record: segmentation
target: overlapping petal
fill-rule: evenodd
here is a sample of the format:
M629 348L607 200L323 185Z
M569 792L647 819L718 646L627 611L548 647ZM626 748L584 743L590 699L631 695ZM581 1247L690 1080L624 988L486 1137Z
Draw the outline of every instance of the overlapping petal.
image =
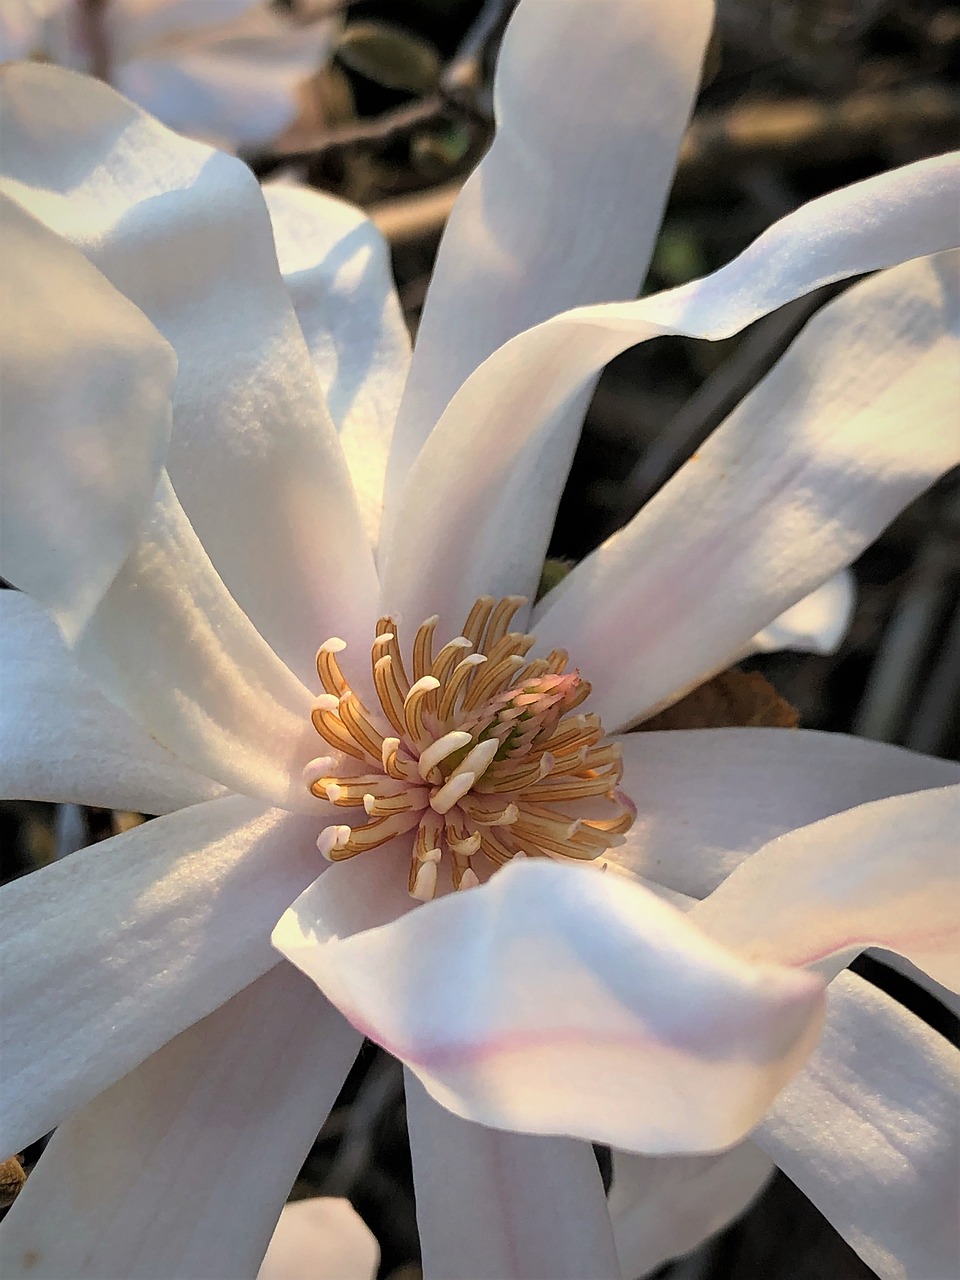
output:
M271 182L263 188L272 222L280 267L308 346L330 414L337 430L371 544L378 539L386 466L392 432L409 366L410 340L393 283L389 251L378 229L360 210L312 189Z
M185 1031L71 1117L57 1131L0 1231L0 1260L5 1278L43 1276L45 1280L155 1280L159 1277L253 1277L265 1251L286 1196L359 1048L360 1037L301 975L282 963Z
M333 1197L318 1197L305 1200L293 1201L284 1207L256 1280L375 1280L379 1264L379 1247L372 1233L347 1200Z
M748 728L633 733L618 738L624 758L624 788L637 806L637 817L622 846L608 851L607 858L638 875L699 898L713 891L743 860L783 834L870 801L960 782L960 765L869 740L807 730Z
M0 259L3 450L0 539L3 576L40 599L71 638L83 627L129 550L148 507L169 446L176 359L173 351L145 316L78 253L13 201L0 194L0 223L5 249Z
M742 863L708 898L692 907L688 916L715 938L750 959L816 967L829 981L865 948L875 944L901 954L952 990L960 990L960 924L956 905L960 897L960 861L957 857L957 832L960 827L960 784L874 801L785 834Z
M285 907L318 873L314 822L230 796L180 811L83 850L3 888L0 948L4 977L2 988L2 1149L6 1155L22 1148L276 964L268 932Z
M851 622L856 604L856 583L849 570L845 568L781 614L753 637L746 654L774 652L780 650L792 650L822 654L831 654L838 648Z
M724 1153L702 1156L640 1156L620 1151L613 1151L613 1183L608 1201L621 1271L625 1277L645 1276L667 1262L691 1251L746 1210L767 1184L776 1167L768 1156L749 1140Z
M688 0L682 7L665 0L638 5L629 0L527 0L516 9L501 46L495 84L497 134L490 150L463 188L445 230L419 329L410 378L397 426L388 479L390 500L395 503L421 445L458 387L491 353L521 331L573 306L635 296L645 276L697 82L713 15L710 0Z
M960 239L954 220L954 191L960 156L947 156L904 167L813 201L773 226L727 267L690 285L634 303L614 304L566 313L520 335L492 355L457 393L418 457L390 527L389 551L383 566L386 605L419 619L440 610L453 626L480 592L532 594L535 590L566 469L579 427L566 421L566 408L605 363L628 347L662 333L677 333L714 339L731 335L767 312L828 282L954 247ZM599 563L612 561L609 544L570 575L563 595L552 594L541 604L538 632L565 644L577 639L572 603L589 595L576 584L600 584ZM834 571L826 557L814 574L768 602L770 609L742 642ZM430 522L419 517L422 492L432 493ZM647 545L638 565L660 564ZM673 500L689 486L689 476L673 489ZM621 565L614 585L626 592ZM766 448L775 448L780 434L772 432ZM634 654L641 649L632 639L627 647ZM593 625L592 615L578 625Z
M594 1154L590 1145L567 1138L507 1133L465 1121L439 1106L409 1069L405 1074L407 1113L425 1280L583 1280L620 1280L605 1194Z
M53 622L31 598L20 592L0 591L0 796L11 798L89 804L148 813L164 813L222 795L223 787L183 765L133 722L119 707L107 699L77 665Z
M753 1136L883 1280L913 1280L952 1275L960 1254L957 1207L960 1196L960 1116L955 1102L960 1052L891 998L854 975L846 972L832 982L828 992L828 1013L822 1040L805 1069L787 1086Z
M397 919L356 908L356 888L339 875L324 877L293 904L273 933L276 947L312 977L352 1022L413 1068L436 1100L466 1119L527 1132L569 1134L655 1152L715 1149L741 1138L807 1053L817 1034L822 997L818 981L803 971L742 964L688 925L684 917L639 886L612 874L524 860L508 865L482 888L444 898ZM376 866L393 877L397 895L405 888L395 865Z
M7 70L1 82L4 143L1 165L4 190L86 254L119 291L136 303L174 347L179 362L169 467L174 486L204 546L235 599L278 653L302 679L309 679L317 644L331 634L368 638L377 582L347 470L299 325L278 270L266 205L253 175L239 161L177 136L107 87L56 68L22 64Z

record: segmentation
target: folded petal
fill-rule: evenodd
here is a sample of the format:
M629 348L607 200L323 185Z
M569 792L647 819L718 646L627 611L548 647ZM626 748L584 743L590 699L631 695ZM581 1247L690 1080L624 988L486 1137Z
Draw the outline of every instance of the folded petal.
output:
M352 1023L410 1066L440 1104L469 1120L530 1133L567 1134L658 1153L716 1149L740 1139L806 1055L818 1032L822 996L818 981L801 970L747 965L712 944L673 909L627 879L593 869L525 861L508 865L481 888L444 897L385 926L354 933L334 876L323 877L287 911L274 933L274 945L315 980Z
M955 192L960 156L921 162L822 197L778 222L728 266L698 282L640 301L579 310L555 318L512 339L479 368L455 396L412 468L395 516L387 521L392 538L384 564L385 596L389 606L419 619L443 610L455 626L480 592L534 594L577 431L566 419L567 408L604 364L626 348L666 332L713 339L730 336L767 312L828 282L956 246ZM753 627L753 633L805 593L803 587ZM539 608L544 619L562 597L551 593ZM430 519L423 518L422 493L431 492ZM594 572L589 560L566 581ZM808 590L831 573L827 568Z
M503 1132L467 1122L439 1106L409 1070L405 1074L408 1123L425 1280L584 1280L619 1280L620 1276L602 1181L592 1148L586 1143L563 1137L545 1137Z
M164 813L219 796L224 788L179 762L101 693L94 683L81 671L53 622L30 597L16 591L1 591L0 596L0 796L10 798L89 804L148 813Z
M960 1251L956 1205L960 1196L960 1114L955 1101L960 1055L947 1041L892 999L856 976L845 972L830 985L823 1039L805 1069L787 1086L753 1136L882 1280L914 1280L953 1275Z
M147 47L139 39L130 59L117 67L113 81L118 89L174 129L230 149L261 146L276 138L294 119L299 109L298 89L325 62L335 24L328 22L296 24L262 4L246 4L234 20L170 40L168 44Z
M409 365L410 339L393 283L389 251L378 229L359 209L309 188L273 182L264 186L281 270L309 348L331 417L337 429L371 544L377 544L386 466L392 431Z
M872 800L960 782L960 765L865 739L807 730L746 728L633 733L619 738L624 764L623 788L637 806L637 817L624 846L610 850L605 857L634 873L699 898L711 893L743 860L783 834Z
M147 510L169 446L176 359L173 350L145 316L76 251L10 199L0 193L0 227L5 245L0 265L0 342L3 395L3 453L0 538L3 576L43 600L70 637L82 627L133 544L139 524Z
M256 179L240 162L176 135L102 84L49 66L21 65L3 75L3 187L49 226L81 249L121 292L138 305L174 347L179 361L169 468L178 496L225 584L270 644L303 680L312 670L316 647L324 638L354 631L367 639L377 583L343 456L278 267L266 208Z
M375 1280L379 1264L379 1247L371 1231L346 1199L331 1197L318 1197L288 1203L283 1210L256 1280Z
M906 505L960 459L960 255L950 253L906 263L856 285L817 313L774 368L679 473L630 524L573 571L557 590L536 630L548 649L561 642L583 665L594 686L593 707L611 727L627 724L674 698L742 653L758 630L858 555Z
M226 797L171 814L83 850L8 885L2 889L2 1055L3 1131L0 1147L6 1153L18 1151L134 1067L179 1032L212 1011L277 963L268 931L289 902L318 872L314 822L264 808L243 797Z
M254 1277L287 1194L360 1046L360 1037L301 975L281 964L182 1033L68 1119L58 1129L0 1231L0 1258L6 1278L40 1276L47 1280L157 1280L161 1277ZM78 1184L89 1194L77 1196Z
M776 1166L753 1142L747 1141L722 1154L702 1156L641 1156L621 1151L613 1151L613 1182L608 1202L621 1271L625 1277L639 1277L692 1250L743 1213L766 1186Z
M827 655L835 652L847 632L856 604L856 582L849 570L844 569L788 609L753 637L747 649L747 654L791 650Z
M874 801L785 834L744 861L708 898L692 907L688 916L714 938L753 960L813 966L829 981L866 947L876 945L901 954L952 990L960 990L960 860L957 856L957 832L960 828L960 784Z
M317 808L301 778L302 767L317 754L317 737L309 720L313 698L264 641L223 586L164 475L157 489L157 501L136 545L121 568L74 649L80 664L148 733L184 763L234 790L286 808Z
M634 297L643 283L697 84L713 15L710 0L690 0L681 7L664 0L592 0L523 0L504 34L495 81L496 136L493 145L460 194L445 231L419 329L410 378L397 427L387 484L394 502L422 444L458 387L491 353L522 330L578 304Z

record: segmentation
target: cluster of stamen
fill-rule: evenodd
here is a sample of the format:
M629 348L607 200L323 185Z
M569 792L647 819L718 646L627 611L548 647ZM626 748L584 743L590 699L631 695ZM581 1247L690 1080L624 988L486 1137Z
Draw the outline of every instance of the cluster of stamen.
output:
M466 889L479 884L475 858L497 867L520 855L591 861L622 840L636 813L618 787L622 771L619 746L605 739L599 716L575 710L591 692L577 671L565 672L569 655L560 649L527 661L535 637L507 629L524 598L482 598L472 607L461 634L434 652L436 616L416 630L408 671L401 653L395 620L381 617L370 655L379 711L371 715L346 679L336 657L346 646L341 639L329 639L318 651L317 666L324 693L316 700L312 720L319 735L346 758L333 776L329 756L315 761L306 776L313 794L345 809L361 809L366 820L327 826L317 840L318 849L332 862L349 858L413 831L408 890L416 898L429 901L437 891L438 873L445 854L453 889Z

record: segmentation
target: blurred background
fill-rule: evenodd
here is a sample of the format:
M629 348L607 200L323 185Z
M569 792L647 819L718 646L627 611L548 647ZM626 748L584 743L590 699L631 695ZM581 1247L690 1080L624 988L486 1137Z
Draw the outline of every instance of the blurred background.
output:
M960 7L938 0L718 0L718 23L645 293L680 284L721 266L775 220L812 197L885 169L960 146ZM307 182L367 208L391 244L399 292L411 330L415 331L442 226L460 185L492 139L492 69L512 0L358 0L354 4L277 2L268 16L283 39L292 107L267 142L254 127L224 138L262 178L282 175ZM907 510L854 567L858 602L844 639L835 653L775 653L749 660L798 711L801 725L861 735L960 759L960 477L955 472ZM817 307L836 291L833 286L768 316L736 338L717 343L660 338L622 356L609 367L597 388L555 528L550 556L576 562L635 514L775 361ZM400 1068L368 1043L302 1170L293 1194L347 1196L378 1238L383 1279L417 1280L420 1270ZM692 1256L659 1270L657 1280L869 1280L872 1274L783 1175L779 1175L743 1218ZM6 803L0 809L5 881L142 820L141 816L66 806ZM68 16L82 36L86 69L121 82L110 42L124 0L84 0ZM854 966L948 1035L957 1036L957 1024L934 1000L878 963L864 957ZM202 100L195 83L173 93L172 124L187 131L191 104ZM33 34L17 54L60 58L53 43ZM600 1169L610 1179L609 1152L597 1150ZM23 1154L28 1170L39 1154L39 1145ZM258 56L248 38L243 57ZM195 132L211 135L206 117Z

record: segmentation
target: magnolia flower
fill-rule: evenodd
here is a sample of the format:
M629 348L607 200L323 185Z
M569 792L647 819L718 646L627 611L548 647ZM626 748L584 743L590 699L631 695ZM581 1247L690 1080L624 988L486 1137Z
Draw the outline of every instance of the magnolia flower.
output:
M6 0L0 10L0 61L34 57L107 77L118 90L175 129L227 149L264 145L277 137L297 117L299 88L321 65L330 46L334 24L330 20L294 22L260 0L111 0L95 12L81 0Z
M768 625L847 564L913 496L960 458L954 410L953 157L926 161L830 195L783 219L722 271L678 290L630 303L643 276L709 31L709 7L656 0L522 0L505 38L497 79L498 136L451 216L412 360L380 240L362 215L311 191L260 188L238 162L176 137L105 87L47 67L15 67L4 76L3 212L8 235L3 572L22 592L5 594L5 793L130 808L165 815L5 888L4 1152L61 1124L0 1234L10 1275L254 1275L290 1184L366 1032L403 1059L425 1274L439 1277L619 1275L611 1224L589 1138L658 1159L718 1151L754 1134L872 1263L891 1275L944 1258L941 1203L922 1192L943 1173L944 1054L917 1020L840 968L863 946L886 946L950 984L944 825L956 809L955 766L845 736L771 730L625 733L743 652ZM529 607L592 379L618 351L666 332L717 340L826 281L877 271L819 312L770 374L653 502L533 610ZM847 1176L892 1129L899 1151L876 1184ZM927 1207L923 1236L901 1232L890 1202ZM840 1125L840 1140L808 1122L813 1113Z

